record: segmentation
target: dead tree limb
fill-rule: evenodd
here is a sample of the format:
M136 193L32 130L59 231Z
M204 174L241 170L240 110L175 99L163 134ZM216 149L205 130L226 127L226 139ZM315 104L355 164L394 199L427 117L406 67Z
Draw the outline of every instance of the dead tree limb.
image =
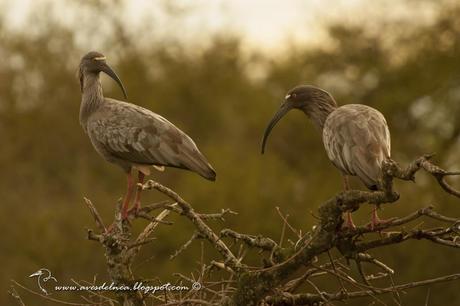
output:
M202 219L199 214L196 213L189 203L184 200L172 190L154 181L150 180L146 184L145 182L143 189L155 189L159 191L172 199L177 202L179 206L182 210L182 214L186 216L196 227L199 233L209 241L221 254L225 259L226 264L232 268L237 269L242 265L240 263L230 250L220 239L214 232Z
M139 290L116 292L117 302L125 306L145 306L148 298L163 305L186 305L193 304L239 306L274 305L316 305L327 304L332 301L343 301L370 296L375 302L383 303L378 295L389 293L394 294L394 300L398 301L399 291L407 289L460 279L460 274L456 274L394 286L392 276L396 271L366 251L388 245L403 243L410 240L425 240L435 244L453 248L460 248L460 218L442 215L429 206L372 228L364 226L345 231L341 230L343 212L357 209L364 203L379 204L391 203L399 200L399 194L393 190L393 179L414 180L416 172L423 170L433 176L441 187L450 194L460 198L460 193L445 181L446 177L460 174L443 170L431 162L431 154L416 159L404 169L390 159L383 164L383 190L373 192L354 190L339 193L321 205L318 210L318 223L311 231L305 232L296 229L287 222L287 217L280 215L284 222L281 243L277 243L271 238L259 234L253 235L243 234L231 229L222 229L218 235L206 222L212 220L224 220L225 216L237 214L228 209L215 213L199 213L186 201L172 190L154 181L147 181L141 189L159 191L170 199L142 207L138 212L130 211L127 220L122 220L120 204L116 209L112 226L106 227L96 208L89 199L84 199L98 230L88 230L88 238L101 244L104 248L110 278L115 284L132 286L137 280L131 269L132 264L143 246L156 240L152 235L159 226L173 226L172 222L166 219L171 214L177 214L193 224L196 232L170 257L174 259L198 239L205 241L220 253L219 259L212 259L207 264L202 254L198 272L189 277L175 272L178 284L187 283L197 290L191 290L183 294L167 292L157 295L143 292ZM322 292L314 282L314 277L333 277L340 288L334 292ZM406 225L421 218L428 218L441 225L433 228L406 229ZM251 266L244 260L249 248L257 249L262 260L260 265ZM133 235L131 223L137 219L147 220L149 224L137 235ZM355 261L362 280L358 281L351 277L348 261ZM371 281L384 278L391 280L389 285L382 288L375 287ZM379 273L366 275L365 265L377 266ZM295 235L294 241L285 248L282 242L287 235ZM297 293L303 284L311 286L312 292ZM367 239L367 233L380 232L380 238ZM337 258L332 258L330 251L333 247L342 254ZM228 246L225 241L229 240L242 242ZM318 262L321 255L327 262L322 264ZM212 278L217 269L219 277ZM162 210L155 216L151 215L158 210ZM287 227L293 232L284 232ZM85 298L85 302L93 301ZM82 305L86 303L68 305Z
M376 241L366 242L356 246L351 239L342 239L338 233L343 221L341 217L343 212L358 209L360 204L367 203L380 204L396 202L399 198L399 194L394 191L392 182L395 177L404 180L414 180L416 172L422 169L434 176L440 185L449 193L460 198L460 193L445 183L444 177L454 175L459 175L460 172L448 172L433 164L430 160L433 155L425 155L412 162L407 168L403 169L394 161L388 159L383 166L383 191L369 192L353 190L340 193L323 204L319 208L319 224L315 229L310 240L305 243L301 249L288 251L285 260L269 268L243 272L238 277L237 288L232 301L233 305L256 305L268 295L273 289L278 287L301 267L307 265L317 256L328 251L334 247L338 247L342 252L348 255L358 252L363 252L371 248L404 241L411 238L422 239L428 239L434 242L456 247L456 240L438 238L437 233L426 231L415 231L411 233L399 233L391 237L381 239ZM419 212L405 220L399 220L399 224L417 217Z

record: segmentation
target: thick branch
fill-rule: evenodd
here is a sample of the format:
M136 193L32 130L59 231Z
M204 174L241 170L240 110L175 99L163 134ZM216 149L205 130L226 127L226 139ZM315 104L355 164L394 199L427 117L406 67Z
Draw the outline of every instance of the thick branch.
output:
M238 286L233 299L234 305L257 305L268 293L279 285L301 267L308 264L314 257L323 253L335 246L342 246L343 242L350 243L344 239L342 234L338 235L342 222L342 212L358 209L361 203L379 204L395 202L399 199L399 195L394 191L392 181L394 177L406 180L414 180L415 173L422 168L438 179L448 175L456 175L460 173L445 171L434 165L429 160L431 156L424 156L415 160L405 169L400 168L396 162L388 159L383 165L383 191L369 192L353 190L340 193L319 207L319 224L315 229L311 238L299 251L293 250L289 251L285 261L266 269L244 272L239 275ZM411 238L420 239L429 239L434 242L449 246L458 247L455 239L451 241L439 238L439 233L435 232L417 230L406 233L402 232L392 236L374 241L363 243L353 247L353 251L363 252L368 249L400 242ZM415 213L405 218L394 220L391 226L403 224L415 219L422 215L430 215L430 208ZM359 229L352 234L358 234L366 230ZM451 189L450 194L457 195Z
M460 198L460 191L456 190L445 181L446 177L451 176L456 176L460 175L460 171L447 171L439 167L431 162L431 158L435 155L433 154L428 154L418 158L414 161L405 169L401 169L399 165L395 161L391 160L387 160L384 169L385 173L390 176L404 180L410 180L415 181L415 173L421 169L423 169L430 174L436 179L438 183L444 190L450 194Z
M235 239L241 240L242 241L249 246L259 248L263 250L270 251L274 249L279 246L272 240L272 239L260 236L253 236L249 235L241 234L229 229L223 229L220 233L221 238L222 237L229 237Z

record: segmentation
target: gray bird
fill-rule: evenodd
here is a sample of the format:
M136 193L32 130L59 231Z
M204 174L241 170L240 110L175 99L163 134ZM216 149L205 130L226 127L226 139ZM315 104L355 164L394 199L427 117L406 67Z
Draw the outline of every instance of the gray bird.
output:
M151 166L155 166L159 170L163 170L164 166L173 167L189 170L197 173L208 180L214 181L216 177L215 171L191 138L163 117L149 110L136 105L104 97L100 79L100 72L103 72L117 82L126 98L126 92L122 83L117 75L106 62L106 58L103 54L96 52L90 52L81 59L78 72L82 95L80 111L80 122L84 130L88 135L95 149L104 159L121 167L127 173L127 191L123 201L122 212L123 219L127 218L130 199L135 185L131 173L133 169L138 170L138 183L143 183L144 177L150 174ZM137 188L134 207L137 211L140 207L140 196L141 188Z
M377 110L368 106L359 104L349 104L338 107L332 95L326 91L310 85L300 85L289 91L280 108L268 125L265 131L262 144L262 155L269 134L278 121L288 112L292 109L298 109L304 112L321 132L324 145L327 154L332 163L340 170L344 177L344 189L349 190L347 175L356 176L371 190L380 190L382 186L382 162L390 157L390 133L384 116ZM371 226L373 228L378 224L386 221L379 219L376 211L377 207L373 207ZM348 211L345 227L356 228Z

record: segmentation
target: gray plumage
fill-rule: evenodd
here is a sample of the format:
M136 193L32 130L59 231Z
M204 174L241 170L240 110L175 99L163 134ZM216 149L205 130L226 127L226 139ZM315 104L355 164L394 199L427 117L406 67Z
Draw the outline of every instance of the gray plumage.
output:
M380 188L382 175L381 170L382 161L390 157L390 135L386 121L383 115L375 109L361 104L350 104L338 107L332 96L327 92L317 87L306 85L302 85L294 88L286 95L285 100L265 131L262 147L262 154L269 134L279 120L290 110L294 108L302 110L313 122L316 127L322 131L323 141L327 155L333 164L345 175L357 176L369 189L375 190Z
M102 54L95 52L89 52L81 61L79 75L82 92L82 99L80 111L80 122L98 153L103 156L106 160L119 166L129 173L133 167L143 172L148 172L145 167L150 165L173 167L185 169L195 172L209 180L215 180L216 173L191 138L163 117L149 110L136 105L104 97L98 74L101 70L110 76L124 89L118 77L105 62L105 58Z
M386 121L383 115L378 111L373 108L364 105L356 104L349 104L340 107L330 113L325 122L323 129L323 141L328 157L332 162L343 174L348 175L356 176L371 190L381 189L381 185L382 171L381 170L382 162L390 157L390 135Z

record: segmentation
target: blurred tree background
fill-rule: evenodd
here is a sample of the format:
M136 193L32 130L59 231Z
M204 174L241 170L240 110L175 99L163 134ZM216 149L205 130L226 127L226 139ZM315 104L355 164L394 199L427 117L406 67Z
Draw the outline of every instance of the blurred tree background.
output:
M292 112L280 123L270 138L266 155L259 155L262 132L287 90L300 83L315 84L331 92L339 104L362 103L378 108L386 117L392 134L392 152L394 159L403 164L423 153L437 152L437 163L448 169L459 169L460 104L460 4L456 1L409 1L413 9L410 17L393 23L383 20L351 23L331 22L325 25L328 35L322 44L311 46L296 45L274 54L246 48L238 36L224 31L211 34L206 45L197 47L170 37L158 35L154 20L135 36L125 26L122 2L69 1L78 24L71 27L63 23L55 2L47 1L35 7L24 30L12 30L7 23L7 9L0 12L0 164L0 191L2 202L0 209L1 250L0 305L12 303L6 292L12 278L31 287L36 284L26 277L42 267L49 268L60 283L71 283L70 279L107 280L103 249L85 239L85 229L94 225L83 201L84 196L90 198L108 221L125 187L125 177L119 169L103 161L94 150L78 123L80 93L75 74L81 55L94 48L104 53L125 84L130 101L163 115L192 137L217 170L217 181L212 184L193 174L173 169L154 174L154 178L175 190L199 210L208 212L229 208L240 213L220 226L231 227L241 232L279 238L282 225L275 207L290 215L290 222L297 227L308 229L315 224L314 213L318 205L342 189L340 173L329 162L322 146L320 135L300 112ZM397 271L395 283L423 279L460 271L460 255L457 251L421 241L379 249L377 256ZM198 243L171 262L167 257L190 237L192 226L180 219L175 219L176 225L162 227L157 241L143 250L144 259L135 265L135 273L147 278L159 277L164 281L170 281L174 272L190 273L199 259L200 247ZM420 173L415 184L404 182L396 184L402 200L385 207L382 217L401 216L431 203L443 214L457 216L460 208L458 201L444 193L431 178ZM460 305L457 282L432 287L429 305ZM189 11L169 1L161 1L157 3L176 23L178 31L187 31L179 22ZM428 288L417 288L402 296L403 305L422 305ZM121 99L121 93L114 83L103 76L105 95ZM418 6L430 2L432 13L428 22L418 22ZM355 214L357 223L369 222L371 207L364 207ZM23 293L27 305L49 305L44 301ZM155 192L145 193L143 204L159 199ZM363 299L352 305L367 305L371 301ZM354 181L353 187L363 188L359 182ZM205 258L212 258L213 253L205 253Z

